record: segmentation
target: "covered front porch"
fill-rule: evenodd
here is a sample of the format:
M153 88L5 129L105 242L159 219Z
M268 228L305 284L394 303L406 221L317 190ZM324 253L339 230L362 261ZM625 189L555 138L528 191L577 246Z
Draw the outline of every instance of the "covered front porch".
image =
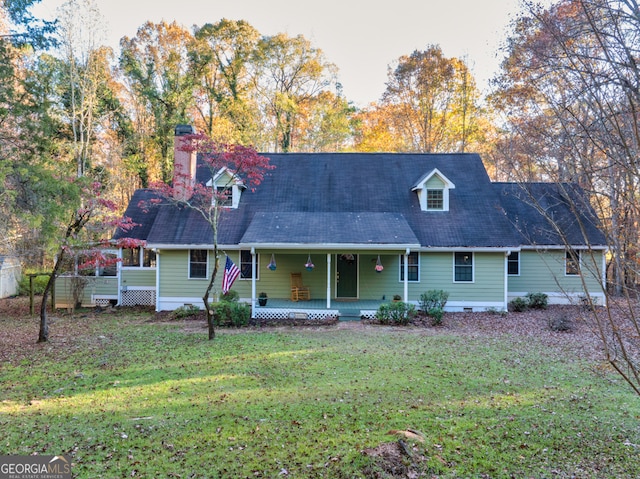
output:
M409 301L408 278L401 277L400 270L408 268L409 249L389 249L387 250L368 250L346 249L339 252L319 252L303 253L297 250L251 250L251 279L246 296L240 292L241 298L253 305L252 314L255 319L276 319L290 316L297 319L324 319L331 316L346 319L373 318L380 305L398 299ZM295 278L304 291L296 291ZM260 305L263 295L267 295L267 304ZM313 261L313 267L305 267Z
M250 251L251 290L250 298L254 315L280 315L284 312L306 314L311 318L332 316L373 317L380 304L397 296L408 302L408 277L400 278L400 264L407 272L409 255L420 248L420 243L404 217L400 214L380 212L298 212L259 213L254 216L239 244L241 250ZM302 296L303 301L293 301L298 295L294 293L293 274L298 274L302 285L308 290ZM274 301L263 307L259 306L258 299L261 293L267 294L270 299L289 298L292 304Z
M328 317L336 317L340 320L358 320L364 318L369 319L373 319L377 310L381 304L391 302L388 300L350 300L346 301L340 300L335 300L331 302L331 307L327 309L326 300L322 299L314 299L303 301L293 301L287 298L268 298L266 306L260 306L256 300L253 310L253 317L257 319L278 319L282 318L301 319L309 319L313 320L324 319Z

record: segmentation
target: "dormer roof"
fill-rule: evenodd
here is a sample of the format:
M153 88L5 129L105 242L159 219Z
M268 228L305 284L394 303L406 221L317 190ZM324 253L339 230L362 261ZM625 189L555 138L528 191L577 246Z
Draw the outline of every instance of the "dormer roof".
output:
M414 191L425 188L427 184L434 176L440 179L444 185L444 188L450 189L454 189L455 185L441 172L436 167L434 169L422 176L412 187L412 191Z
M235 185L242 189L246 189L246 186L241 178L240 178L233 172L226 167L222 167L224 168L219 169L213 177L206 182L206 186L210 186L214 183L218 184L218 181L226 175L230 179L226 183L217 185L220 186L228 186Z

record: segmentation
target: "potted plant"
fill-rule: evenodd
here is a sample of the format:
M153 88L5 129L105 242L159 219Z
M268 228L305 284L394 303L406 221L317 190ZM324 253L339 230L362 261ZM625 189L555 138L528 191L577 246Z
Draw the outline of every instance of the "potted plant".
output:
M399 294L395 294L394 296L393 294L393 302L400 302L402 298Z
M258 301L260 306L266 306L268 297L266 292L260 292L258 296Z

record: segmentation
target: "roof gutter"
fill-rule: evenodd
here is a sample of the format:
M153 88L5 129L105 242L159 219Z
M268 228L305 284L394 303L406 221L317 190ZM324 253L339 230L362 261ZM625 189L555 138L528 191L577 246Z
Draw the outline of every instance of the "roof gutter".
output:
M605 245L529 245L520 247L523 250L537 251L544 250L565 250L569 248L576 250L607 250L610 248Z
M417 243L379 244L343 243L330 243L324 244L316 243L312 244L306 243L242 243L238 244L218 244L218 250L249 250L253 248L257 250L309 250L309 249L342 251L346 250L399 251L405 250L427 252L449 252L453 251L462 252L466 251L475 252L504 252L519 251L522 249L542 249L539 247L463 247L459 246L436 247L422 246ZM213 244L173 244L149 243L146 248L165 250L206 249L213 249ZM549 249L563 249L564 247L557 246Z
M420 244L369 244L347 243L325 244L287 243L241 243L239 244L218 244L218 250L249 250L253 248L257 250L271 249L276 250L303 250L316 249L325 251L329 250L342 251L347 249L370 250L381 251L379 250L398 251L402 251L408 249L415 251L420 248ZM213 249L213 244L176 244L148 243L146 248L157 250Z
M303 250L316 249L325 251L328 250L342 251L347 249L352 250L373 250L378 251L382 250L395 251L411 249L416 250L420 248L419 243L404 244L381 244L373 243L369 244L355 243L317 243L313 244L305 243L241 243L237 246L241 249L248 249L252 248L261 249L270 249Z
M424 252L450 252L454 251L459 252L507 252L520 251L520 247L509 246L501 247L478 247L458 246L436 247L423 246L419 248L419 251Z

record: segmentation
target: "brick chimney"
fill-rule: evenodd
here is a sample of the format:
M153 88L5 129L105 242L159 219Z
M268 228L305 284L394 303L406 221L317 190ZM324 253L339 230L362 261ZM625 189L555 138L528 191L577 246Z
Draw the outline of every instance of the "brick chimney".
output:
M179 124L175 126L174 135L174 162L173 183L176 199L184 201L189 199L188 191L195 185L196 177L196 164L197 156L195 152L187 152L180 149L187 144L184 136L196 133L195 128L190 125Z

